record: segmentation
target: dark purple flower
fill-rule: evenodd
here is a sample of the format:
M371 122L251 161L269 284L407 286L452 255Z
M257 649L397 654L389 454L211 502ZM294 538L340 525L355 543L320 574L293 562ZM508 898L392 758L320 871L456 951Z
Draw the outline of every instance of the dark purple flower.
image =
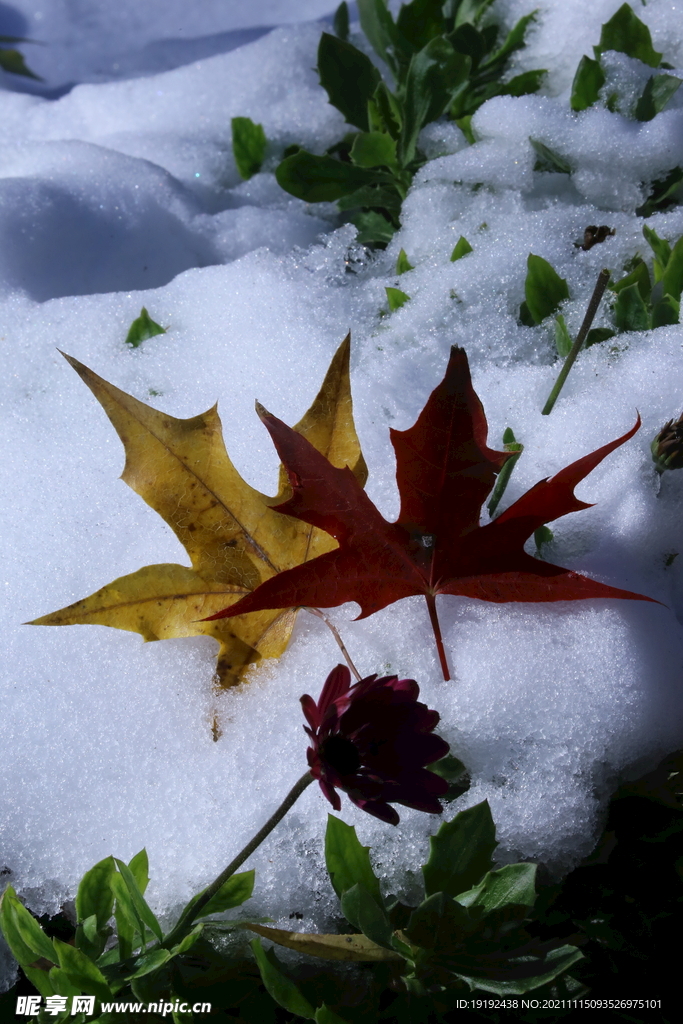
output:
M442 807L438 799L448 791L448 782L424 767L447 755L450 745L432 733L439 720L439 714L417 700L419 688L415 680L372 676L363 679L352 686L349 669L339 664L328 676L317 704L307 694L300 699L308 725L303 727L313 742L306 752L311 773L318 781L323 792L337 812L342 808L337 790L343 790L358 807L391 824L399 823L399 816L390 803L397 803L430 813L442 813Z

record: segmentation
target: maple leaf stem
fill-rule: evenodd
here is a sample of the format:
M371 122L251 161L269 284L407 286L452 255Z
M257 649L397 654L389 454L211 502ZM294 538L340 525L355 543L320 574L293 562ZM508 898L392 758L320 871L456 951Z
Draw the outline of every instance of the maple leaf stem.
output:
M447 682L451 678L447 661L439 622L437 613L435 595L431 594L426 594L425 596L440 662L444 678Z
M354 664L337 629L331 621L320 609L312 607L305 607L308 612L323 620L332 633L352 673L358 682L361 680L361 676Z
M610 271L604 268L600 273L593 293L591 298L581 327L542 411L542 415L547 415L551 412L574 362L584 342L596 313L610 277Z

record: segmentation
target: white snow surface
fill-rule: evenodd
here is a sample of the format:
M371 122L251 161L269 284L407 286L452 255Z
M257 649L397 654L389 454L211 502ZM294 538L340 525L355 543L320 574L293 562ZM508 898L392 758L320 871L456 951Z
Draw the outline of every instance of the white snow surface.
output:
M3 351L3 637L0 868L35 912L54 912L73 897L82 872L109 853L127 859L146 845L151 868L150 902L166 918L221 870L271 813L306 766L299 696L318 693L340 653L324 624L301 612L289 650L278 662L261 663L242 687L217 696L212 687L215 643L207 638L143 644L139 636L103 627L37 628L19 624L61 607L146 564L188 560L168 526L118 479L125 455L103 410L56 350L62 348L126 391L176 416L191 417L218 401L228 450L248 482L269 494L276 489L277 457L252 408L255 398L291 424L309 407L337 345L351 328L353 407L370 474L367 491L388 519L399 513L388 427L409 428L443 374L452 343L466 347L495 448L509 425L525 446L503 502L628 430L640 410L643 428L578 486L578 496L595 506L555 522L549 560L661 602L609 601L498 605L442 596L439 609L454 680L442 681L423 599L406 599L359 623L353 604L330 612L363 674L391 672L418 680L423 700L442 714L439 730L472 773L472 787L445 815L488 798L497 824L500 862L533 858L560 875L592 850L610 792L683 744L683 566L680 516L683 474L669 473L659 487L648 450L654 433L683 407L683 326L624 335L581 353L552 415L539 413L559 369L550 328L518 325L528 253L546 257L568 282L567 324L576 333L599 270L607 265L617 277L635 252L650 255L635 214L650 181L683 160L683 97L645 125L599 107L572 115L567 98L573 71L620 0L498 0L508 22L535 7L540 11L518 67L551 70L540 96L492 99L475 116L476 145L467 146L452 125L432 126L424 139L430 157L404 204L403 225L386 252L367 257L331 205L309 206L281 192L271 173L284 146L297 141L320 152L345 130L312 71L321 25L302 21L331 13L326 1L218 2L17 0L0 8L0 31L44 39L26 58L48 81L34 90L5 76L0 106L0 295ZM249 862L257 871L255 896L246 909L313 931L338 913L321 852L328 805L315 785ZM356 825L387 890L409 895L439 819L403 808L396 829L363 814L343 798L343 818ZM264 125L270 151L263 173L241 183L231 155L230 117L247 115ZM671 65L681 67L680 3L654 0L636 9ZM131 351L123 339L143 304L169 331ZM530 135L567 157L573 176L534 172ZM683 207L649 220L671 242L683 234ZM586 253L576 247L587 225L606 223L617 233ZM411 302L387 315L386 285L406 290ZM457 263L448 258L461 234L475 250ZM415 268L398 279L394 267L401 247ZM224 735L213 743L209 721L217 711Z

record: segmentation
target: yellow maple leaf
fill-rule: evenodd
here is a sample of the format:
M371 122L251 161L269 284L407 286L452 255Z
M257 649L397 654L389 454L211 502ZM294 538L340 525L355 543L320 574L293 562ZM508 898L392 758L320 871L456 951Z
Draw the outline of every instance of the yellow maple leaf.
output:
M72 357L65 356L100 402L125 446L126 462L121 478L165 519L187 551L193 568L175 564L150 565L116 580L81 601L32 621L33 625L99 624L137 632L147 641L206 634L218 640L217 682L224 688L239 683L248 667L261 657L278 657L288 644L297 609L266 611L210 622L200 621L242 598L268 578L336 547L336 542L326 533L271 509L290 495L286 473L280 468L279 494L271 499L245 483L228 456L216 407L191 419L178 419L156 410L115 387ZM349 375L350 336L346 337L334 356L317 397L295 429L304 436L337 467L349 466L363 486L368 474L354 426Z

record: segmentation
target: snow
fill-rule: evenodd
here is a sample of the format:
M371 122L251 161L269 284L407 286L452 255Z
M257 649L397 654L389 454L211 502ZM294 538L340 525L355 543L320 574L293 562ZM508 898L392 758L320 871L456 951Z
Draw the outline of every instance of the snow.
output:
M53 912L72 898L82 872L109 853L128 859L145 845L150 856L152 905L169 919L185 899L216 875L268 816L306 767L299 696L318 693L340 654L324 624L301 612L290 648L278 663L262 663L243 687L217 695L212 688L214 641L194 638L143 644L139 636L99 627L36 628L19 624L70 603L144 564L188 561L169 527L122 482L123 449L103 411L56 350L62 348L126 391L175 416L192 417L218 401L229 453L249 483L270 494L276 489L277 456L252 407L255 399L291 424L309 407L337 345L351 328L353 407L370 474L368 493L389 519L399 512L388 427L409 428L443 374L451 343L466 347L495 448L509 425L525 446L504 499L506 505L539 480L623 433L642 415L642 430L579 485L579 497L595 506L556 522L548 559L661 602L586 601L554 605L495 605L444 597L438 605L455 680L442 681L423 600L405 600L359 623L354 605L329 612L361 670L415 677L426 702L441 713L440 731L472 772L473 788L446 815L487 797L498 827L500 861L539 859L560 875L591 851L612 788L683 744L683 587L680 528L681 474L669 473L658 485L648 449L653 435L682 408L683 326L625 335L581 353L551 417L539 413L558 371L550 329L517 323L529 252L545 257L568 282L567 324L576 333L600 268L620 274L628 258L648 252L635 211L650 181L683 160L683 96L645 125L598 107L574 116L567 111L570 78L619 0L498 1L509 21L537 6L540 15L518 67L551 69L542 96L491 99L474 117L477 144L468 147L452 125L430 126L424 138L431 156L404 204L403 227L384 254L366 257L331 205L308 206L282 192L271 177L279 152L295 140L320 151L341 134L342 118L326 101L313 69L320 24L303 23L331 12L321 0L202 4L16 0L0 7L0 31L43 39L48 46L23 51L47 82L34 86L5 76L0 108L0 300L4 349L2 556L4 667L0 868L35 912ZM312 786L251 861L258 879L249 911L285 922L297 911L305 931L325 926L337 905L323 868L322 839L328 804ZM403 808L396 830L356 810L344 799L342 813L369 846L386 890L408 893L438 820ZM239 114L263 123L270 146L264 172L243 184L232 161L229 119ZM637 9L669 63L681 67L680 4L657 0ZM530 134L570 160L574 175L536 174ZM142 305L169 331L131 351L123 341ZM648 221L671 242L683 234L683 207ZM617 233L586 253L575 247L587 225L605 223ZM411 301L388 315L384 287L400 285ZM461 234L474 251L453 264L449 255ZM401 247L415 268L397 279L394 265ZM217 712L224 734L213 743L210 723Z

